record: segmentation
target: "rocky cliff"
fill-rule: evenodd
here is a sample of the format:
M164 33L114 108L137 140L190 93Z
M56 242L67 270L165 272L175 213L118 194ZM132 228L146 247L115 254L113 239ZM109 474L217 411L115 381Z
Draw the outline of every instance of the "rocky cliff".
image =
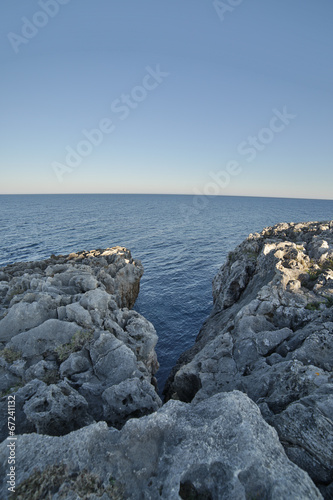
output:
M265 420L275 428L289 458L309 474L320 487L327 498L333 498L333 322L333 222L322 223L282 224L264 229L260 234L252 234L231 253L213 281L214 309L199 334L194 346L182 355L166 386L166 397L194 403L207 401L214 394L236 390L244 392L258 405Z
M332 498L333 400L332 366L333 300L333 223L281 224L249 237L230 256L213 281L214 309L199 334L195 345L181 357L166 386L166 404L162 405L154 389L154 374L158 366L154 349L157 338L152 324L130 309L138 293L142 267L126 249L119 248L54 257L47 261L9 266L0 271L0 339L2 343L0 379L3 391L1 415L6 417L8 393L15 396L17 429L15 474L16 498L25 499L178 499L307 499ZM0 464L3 496L8 495L8 439L0 445ZM9 434L5 417L2 432L3 439Z
M159 366L154 348L157 341L157 336L153 326L137 312L131 310L139 291L139 285L143 270L141 263L132 259L130 252L126 248L116 247L110 249L53 257L45 261L15 264L2 269L0 274L0 340L2 347L0 354L0 390L3 396L0 405L1 416L5 415L7 406L6 394L15 394L17 429L18 433L36 432L44 434L61 435L96 421L102 420L113 426L121 427L128 418L147 414L162 406L155 389L153 376ZM7 420L3 418L0 432L1 440L8 436Z

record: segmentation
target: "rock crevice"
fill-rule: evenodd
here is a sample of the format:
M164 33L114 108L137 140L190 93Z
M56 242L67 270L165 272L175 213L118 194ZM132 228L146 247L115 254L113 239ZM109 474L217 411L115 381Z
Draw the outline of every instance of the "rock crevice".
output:
M130 252L122 247L54 257L42 262L14 264L0 270L0 385L3 392L1 412L6 415L7 393L15 396L18 427L16 485L18 498L155 500L194 499L219 500L259 498L264 499L280 498L294 500L330 499L333 495L333 378L333 222L320 223L280 224L250 236L229 255L213 282L214 308L199 333L195 345L182 355L170 376L165 389L166 402L163 406L156 392L154 375L158 367L155 349L157 337L152 325L131 308L136 299L143 270L141 263L132 259ZM6 439L0 446L0 477L6 479L8 451ZM8 497L8 484L2 479L3 498ZM7 420L1 428L3 440L7 437Z

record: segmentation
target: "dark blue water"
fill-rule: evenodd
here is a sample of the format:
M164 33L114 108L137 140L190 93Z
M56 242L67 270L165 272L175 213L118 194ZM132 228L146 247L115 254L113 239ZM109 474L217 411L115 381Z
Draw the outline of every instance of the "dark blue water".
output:
M294 222L333 219L333 201L242 197L213 197L205 198L204 208L193 213L193 196L155 195L14 195L0 197L0 266L15 262L47 258L52 254L64 254L76 251L120 245L130 248L134 258L142 260L145 270L141 283L141 290L135 308L155 325L159 338L157 352L161 367L158 374L159 386L162 387L171 368L181 353L192 345L203 321L209 313L212 305L211 292L212 279L228 253L251 232L261 231L263 227L280 222ZM189 218L184 217L188 207L191 213Z

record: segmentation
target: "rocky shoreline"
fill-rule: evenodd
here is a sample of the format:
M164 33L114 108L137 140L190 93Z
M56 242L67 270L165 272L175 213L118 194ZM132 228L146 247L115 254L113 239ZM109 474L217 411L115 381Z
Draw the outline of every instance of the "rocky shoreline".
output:
M288 457L308 474L319 487L326 498L333 498L333 284L333 222L322 223L282 224L264 229L261 233L251 235L232 252L214 279L213 284L214 307L210 316L203 326L193 347L182 355L165 387L166 399L174 398L193 403L204 401L217 393L236 390L244 392L258 405L265 420L276 429Z
M0 354L0 390L3 395L14 390L19 434L34 432L52 435L62 435L94 422L102 420L119 429L131 416L140 417L158 409L162 403L156 392L154 374L159 369L155 351L157 337L154 327L138 313L130 310L139 292L139 285L143 270L141 262L133 260L129 250L119 247L54 257L45 261L14 264L3 269L0 274L0 340L3 349ZM0 430L1 441L8 436L7 422L3 420ZM2 398L0 405L2 416L6 413L6 398Z
M15 482L17 498L91 499L230 499L269 498L298 499L333 498L333 222L280 224L250 236L229 255L213 282L214 309L201 330L193 347L181 356L165 387L166 404L157 395L154 375L158 367L155 349L157 338L153 325L132 309L138 293L143 269L140 261L133 260L129 250L121 247L53 257L45 261L15 264L0 270L0 352L1 430L0 465L3 479L8 472L7 395L15 396L17 429ZM4 478L1 488L5 499L9 486Z

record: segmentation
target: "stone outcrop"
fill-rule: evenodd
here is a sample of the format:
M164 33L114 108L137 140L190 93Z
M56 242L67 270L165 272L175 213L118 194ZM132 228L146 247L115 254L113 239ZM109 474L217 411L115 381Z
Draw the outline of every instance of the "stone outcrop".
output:
M46 261L14 264L0 270L0 390L3 396L0 402L1 415L6 415L6 393L15 394L18 429L18 433L35 432L52 435L61 435L100 420L120 428L130 417L145 415L161 407L161 401L156 392L154 375L158 367L155 349L157 338L153 325L136 312L130 310L136 299L143 270L141 263L132 259L130 251L119 246L110 249L76 253L65 256L53 256ZM7 422L1 419L1 440L8 436Z
M49 498L69 500L80 499L172 500L181 499L241 500L253 499L315 500L323 498L307 474L290 461L285 454L275 430L264 421L257 407L245 394L236 391L228 394L221 393L195 404L188 404L177 401L170 401L155 413L142 418L129 420L120 431L108 427L105 423L99 422L61 437L30 434L17 436L17 498ZM0 460L2 487L5 492L6 462L8 454L7 442L0 444Z
M275 427L287 454L298 466L305 470L320 487L327 498L332 498L333 490L333 314L333 222L324 223L282 224L266 228L259 234L252 234L229 255L227 261L219 271L213 282L214 308L198 336L195 345L181 357L166 385L166 399L174 398L193 403L208 401L216 393L237 390L244 392L259 406L266 421Z
M55 257L41 262L15 264L0 270L0 363L0 415L7 416L7 393L15 397L16 432L15 449L15 498L51 498L55 500L183 499L210 500L273 499L308 500L333 498L333 382L332 378L333 296L333 227L332 223L281 224L251 236L231 253L213 282L214 309L201 330L193 347L182 355L165 388L166 402L163 406L156 392L154 374L158 367L155 351L157 336L151 323L131 309L136 299L143 270L141 263L133 260L129 251L120 247ZM10 439L5 439L0 446L0 484L2 498L8 498L8 462ZM7 417L1 429L2 440L8 436Z

